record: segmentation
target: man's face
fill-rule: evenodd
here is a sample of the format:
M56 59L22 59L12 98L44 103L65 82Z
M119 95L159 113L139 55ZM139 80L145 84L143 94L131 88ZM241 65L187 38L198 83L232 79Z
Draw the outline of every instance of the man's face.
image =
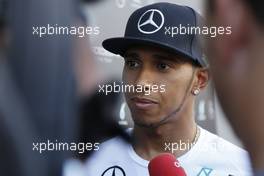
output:
M148 47L136 47L128 50L125 55L125 64L123 72L123 80L126 85L132 85L140 87L146 86L145 92L126 92L125 95L126 100L131 112L133 120L137 124L148 126L159 122L169 115L179 107L185 95L191 80L193 71L193 67L191 63L188 62L184 59L174 54L170 53L158 48Z

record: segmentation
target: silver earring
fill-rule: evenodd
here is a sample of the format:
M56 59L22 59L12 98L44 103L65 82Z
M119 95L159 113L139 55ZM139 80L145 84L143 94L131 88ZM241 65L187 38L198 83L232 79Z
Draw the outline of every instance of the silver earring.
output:
M199 94L200 92L200 88L199 90L198 88L194 90L193 93L195 96Z

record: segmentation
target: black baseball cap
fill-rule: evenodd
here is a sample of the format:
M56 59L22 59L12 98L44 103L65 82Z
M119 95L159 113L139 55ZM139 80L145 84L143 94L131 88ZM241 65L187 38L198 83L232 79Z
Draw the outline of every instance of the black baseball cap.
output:
M111 38L104 40L102 44L105 49L115 54L124 55L128 48L139 45L147 45L159 47L176 53L191 59L196 63L201 66L207 66L206 62L203 57L203 49L199 34L187 33L183 34L179 34L180 25L181 26L187 29L193 27L200 27L202 19L200 15L190 7L169 3L155 3L141 8L135 11L130 17L127 23L124 37ZM172 35L172 31L173 27L175 31L178 27L178 34Z

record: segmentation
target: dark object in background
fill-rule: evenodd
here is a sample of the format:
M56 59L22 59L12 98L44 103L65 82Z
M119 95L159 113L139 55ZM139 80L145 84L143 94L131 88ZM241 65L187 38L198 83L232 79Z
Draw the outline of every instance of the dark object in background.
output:
M44 26L48 24L57 24L63 26L68 26L76 24L76 19L80 18L76 0L25 0L21 1L13 0L0 0L0 30L7 27L12 39L8 51L6 59L3 59L0 54L0 142L0 176L58 176L62 174L63 161L72 156L72 152L60 151L48 151L41 154L37 151L33 151L33 143L52 141L75 142L78 138L79 123L77 94L72 56L73 44L72 36L52 36L40 38L32 35L32 26ZM108 105L114 105L114 98L109 95L107 97L99 95L98 100L94 97L88 98L93 101L85 100L82 107L87 110L82 113L87 121L83 121L82 134L82 140L92 141L105 136L120 134L125 135L121 129L113 121L103 120L108 118L113 106L105 109Z
M119 115L119 112L121 104L121 93L112 92L107 95L104 93L96 90L93 95L83 99L81 103L81 111L80 138L80 142L90 142L94 143L101 142L108 139L113 137L119 135L128 142L130 142L130 138L128 134L124 130L121 126L119 126L116 120ZM82 154L79 154L79 158L83 160L87 158L91 152L86 152ZM105 84L108 85L112 85L113 81Z
M5 0L0 0L0 25L1 31L6 25L6 13L7 9L6 11L7 7L7 1Z
M0 67L1 71L0 82L0 126L1 130L0 141L2 141L0 145L0 175L13 176L56 176L61 175L63 163L72 153L64 151L48 151L41 154L37 151L33 151L33 143L52 141L56 140L66 142L70 142L77 139L78 120L76 112L77 108L77 102L72 54L72 36L55 36L42 38L32 35L32 28L38 26L43 26L47 24L58 24L62 26L66 26L73 25L78 18L75 0L25 0L21 1L13 0L0 0L0 19L2 27L6 27L11 38L10 44L8 48L6 59L4 59L0 56Z

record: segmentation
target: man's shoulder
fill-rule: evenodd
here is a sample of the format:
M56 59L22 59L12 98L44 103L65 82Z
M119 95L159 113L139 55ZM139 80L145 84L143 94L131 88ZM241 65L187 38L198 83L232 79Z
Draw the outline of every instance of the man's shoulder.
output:
M204 131L205 139L203 140L207 141L205 143L216 150L221 152L222 151L230 152L234 154L244 155L248 155L246 150L230 142L225 139L210 132L204 129L201 129Z
M250 175L251 171L251 167L250 165L248 152L242 148L208 131L203 129L204 136L202 149L207 149L204 151L208 157L205 157L206 160L214 166L228 169L232 170L241 175Z
M128 151L130 145L123 140L119 137L115 137L108 140L107 140L99 145L99 150L94 152L86 161L85 165L88 175L100 175L105 172L109 171L109 172L113 171L110 169L113 168L118 167L117 170L120 169L127 173L127 172L132 173L130 163L131 165L131 160L129 156Z
M110 160L127 157L127 153L129 145L129 144L125 142L122 138L118 137L114 137L103 142L99 145L99 149L92 154L91 159L102 160L106 160L110 159Z

